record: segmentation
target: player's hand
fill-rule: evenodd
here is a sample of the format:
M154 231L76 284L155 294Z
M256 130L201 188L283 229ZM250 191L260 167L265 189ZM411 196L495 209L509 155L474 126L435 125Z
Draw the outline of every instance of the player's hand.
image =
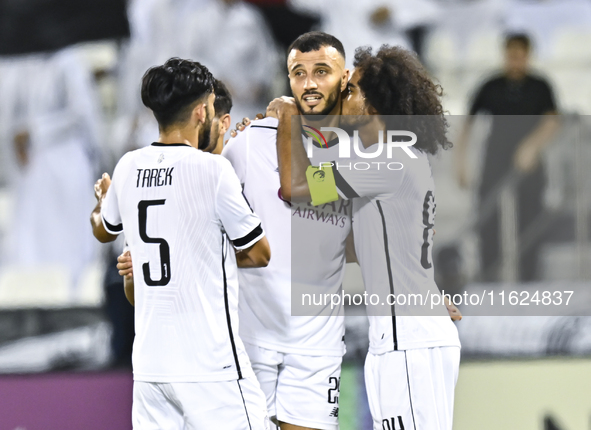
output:
M537 147L531 144L525 142L520 144L516 151L513 159L515 168L519 171L523 173L530 173L536 169L540 161L540 153Z
M231 129L230 131L230 135L232 138L237 136L238 132L240 132L244 130L246 126L248 126L251 122L251 121L248 117L244 117L242 122L237 123L235 129ZM255 117L255 119L260 119L264 118L264 115L259 113ZM227 140L224 144L225 147L225 143L226 145L228 141Z
M238 133L239 132L243 131L245 127L249 125L252 122L249 118L245 117L241 123L237 123L236 125L236 129L234 129L230 130L230 133L231 137L236 137ZM265 118L264 114L259 113L255 115L255 120L259 120ZM224 147L226 145L229 140L229 139L224 143Z
M102 200L105 196L111 184L111 179L108 173L103 173L102 177L95 182L94 188L95 196L98 201Z
M293 97L282 96L271 101L267 108L266 113L266 117L273 117L279 119L281 116L286 115L290 116L299 114L298 108Z
M450 301L449 301L447 297L445 297L444 301L449 315L453 322L454 321L460 321L463 317L461 313L457 307Z
M231 130L230 133L231 137L236 137L237 133L243 131L245 127L249 125L251 121L248 117L246 117L240 122L236 123L236 128Z
M133 278L133 269L131 255L129 251L126 251L117 258L118 263L117 264L117 268L119 272L119 275L128 278Z

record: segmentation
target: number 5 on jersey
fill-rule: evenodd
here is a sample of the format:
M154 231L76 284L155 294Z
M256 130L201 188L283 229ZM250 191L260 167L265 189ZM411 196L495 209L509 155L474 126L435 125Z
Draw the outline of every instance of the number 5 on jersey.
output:
M142 266L144 280L148 286L166 286L170 281L171 274L170 269L170 249L168 243L163 238L152 238L147 235L147 213L148 207L152 206L165 205L165 199L160 200L143 200L138 203L139 229L140 238L146 243L159 244L160 259L161 265L161 276L159 280L153 280L150 275L150 269L149 262L144 263Z

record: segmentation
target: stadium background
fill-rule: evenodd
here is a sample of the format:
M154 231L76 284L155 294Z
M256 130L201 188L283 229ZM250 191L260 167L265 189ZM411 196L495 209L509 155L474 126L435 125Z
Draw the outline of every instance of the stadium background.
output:
M299 33L321 28L340 37L350 54L357 45L397 43L413 48L444 89L444 106L449 113L453 142L477 84L502 65L502 40L507 32L527 32L534 43L533 65L554 87L562 126L543 157L549 177L544 199L545 217L537 234L546 236L537 281L524 286L511 276L511 260L496 284L481 284L476 233L476 184L465 190L456 184L452 150L432 159L437 191L437 233L434 252L438 284L449 289L558 289L582 292L574 307L560 316L467 316L458 325L464 350L456 394L454 429L532 429L591 430L591 302L584 297L591 281L591 198L589 194L591 147L591 4L588 0L519 1L515 0L378 0L358 3L353 0L223 2L215 0L138 0L134 1L0 0L0 89L7 70L23 59L49 61L56 50L68 50L93 77L90 92L79 97L94 97L100 109L95 118L99 145L90 158L96 178L101 171L110 171L121 154L155 132L143 122L136 86L145 68L189 51L229 85L236 98L232 121L263 110L268 99L289 92L284 69L285 48ZM19 166L8 119L14 106L0 93L0 374L0 429L130 429L131 377L129 362L131 308L123 301L119 278L111 269L121 244L108 248L92 243L85 266L73 269L53 261L14 262L7 242L19 217L19 198L38 198L21 194ZM347 323L347 354L341 382L340 417L342 430L371 429L363 385L362 363L367 346L364 309L349 308ZM482 144L488 125L486 118L479 118L472 137L471 169L476 178L483 158ZM363 291L358 269L349 264L345 287L350 292ZM82 199L80 205L90 215L92 199ZM55 188L43 192L58 195ZM76 247L66 241L61 247Z

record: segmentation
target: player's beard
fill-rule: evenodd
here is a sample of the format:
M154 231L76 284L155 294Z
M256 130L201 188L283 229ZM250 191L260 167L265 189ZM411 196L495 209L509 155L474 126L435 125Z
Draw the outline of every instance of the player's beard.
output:
M199 133L199 138L198 149L203 151L207 150L210 146L211 129L212 125L212 119L209 115L209 113L206 109L206 117L202 128Z
M336 104L340 102L339 98L340 94L340 87L341 83L339 81L332 91L329 94L326 100L326 104L325 108L321 111L305 111L303 106L300 100L307 95L314 94L321 94L316 91L308 91L303 94L300 98L295 97L295 102L300 112L304 115L327 116L338 105Z
M218 124L220 123L216 122L215 125L210 128L211 131L209 141L208 152L212 152L216 149L220 134Z

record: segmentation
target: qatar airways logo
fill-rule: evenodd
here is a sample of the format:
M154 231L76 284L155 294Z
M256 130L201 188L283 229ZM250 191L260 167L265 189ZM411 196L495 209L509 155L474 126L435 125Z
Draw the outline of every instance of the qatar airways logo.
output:
M337 135L339 147L339 159L344 159L351 158L351 145L356 156L362 159L374 159L382 156L385 146L386 150L386 157L391 160L394 149L398 148L405 152L412 159L418 158L410 149L417 141L417 135L411 131L395 130L388 130L386 136L386 141L384 141L384 132L380 130L378 136L378 143L370 147L376 149L371 152L362 150L362 145L359 141L359 134L356 129L353 134L353 143L347 132L337 127L321 127L320 131L308 125L304 125L304 130L307 136L306 149L308 158L313 158L314 139L322 147L328 148L328 144L322 132L333 132ZM383 162L358 162L346 164L341 163L337 163L337 169L342 168L346 168L358 170L367 170L373 167L379 170L381 166L391 170L400 170L404 167L402 163L398 162ZM399 141L400 136L410 138L408 141Z

